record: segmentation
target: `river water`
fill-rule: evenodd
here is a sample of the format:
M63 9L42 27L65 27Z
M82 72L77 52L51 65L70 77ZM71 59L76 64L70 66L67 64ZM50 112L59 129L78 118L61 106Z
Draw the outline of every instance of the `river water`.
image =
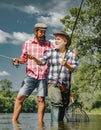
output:
M49 113L45 113L44 119L44 123L45 123L43 127L39 127L37 124L37 114L35 113L21 113L20 116L19 121L20 119L21 125L22 126L13 126L12 121L12 114L6 114L0 113L0 130L101 130L101 115L89 115L90 121L91 122L86 123L84 122L80 123L76 123L68 122L65 120L64 119L64 123L62 123L56 124L58 123L51 124L50 115Z

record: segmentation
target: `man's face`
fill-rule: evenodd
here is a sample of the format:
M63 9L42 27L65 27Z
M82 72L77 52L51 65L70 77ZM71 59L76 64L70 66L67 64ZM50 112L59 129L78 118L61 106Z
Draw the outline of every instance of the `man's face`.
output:
M61 48L66 46L67 41L64 36L58 35L56 35L55 38L55 48L60 49L61 49Z
M38 37L40 37L45 36L46 32L46 30L39 30L36 32Z
M62 43L64 43L64 39L60 36L56 36L55 39L55 44L58 45Z
M47 39L45 37L46 31L47 30L39 30L35 31L36 38L37 38L39 42L43 42Z

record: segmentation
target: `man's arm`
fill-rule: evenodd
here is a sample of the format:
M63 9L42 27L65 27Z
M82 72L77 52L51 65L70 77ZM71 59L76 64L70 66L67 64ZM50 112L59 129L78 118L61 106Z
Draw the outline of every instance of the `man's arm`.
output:
M31 55L26 53L25 56L30 59L35 61L38 65L41 65L42 63L42 61L35 57Z
M75 70L74 69L74 66L69 63L64 59L63 58L62 65L64 66L71 71Z

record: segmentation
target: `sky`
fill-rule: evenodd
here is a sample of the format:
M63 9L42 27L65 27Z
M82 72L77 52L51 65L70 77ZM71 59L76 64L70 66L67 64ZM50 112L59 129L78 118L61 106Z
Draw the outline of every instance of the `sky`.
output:
M69 9L75 7L79 7L81 0L34 0L0 0L0 55L4 55L12 58L19 57L21 53L22 46L25 41L33 37L34 36L33 32L34 28L34 24L42 22L43 23L47 24L48 28L46 36L47 40L54 40L53 33L57 31L63 30L63 26L61 22L60 23L60 19L69 14ZM23 79L24 79L26 75L25 70L26 66L25 65L21 65L17 68L12 65L12 60L8 59L5 58L0 56L0 80L4 79L8 79L9 80L13 83L12 90L14 91L19 90L20 87Z

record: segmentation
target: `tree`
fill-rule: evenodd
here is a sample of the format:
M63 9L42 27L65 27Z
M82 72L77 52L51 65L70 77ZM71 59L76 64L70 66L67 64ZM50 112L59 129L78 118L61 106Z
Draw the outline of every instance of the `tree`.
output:
M7 79L4 79L0 81L0 89L2 90L11 89L12 87L12 82L11 81Z
M79 98L82 98L79 100L82 100L84 104L88 104L86 106L86 108L91 109L93 104L94 101L95 103L95 98L100 96L101 90L101 0L96 0L98 1L92 0L86 0L81 11L72 39L72 43L70 47L73 48L77 48L79 52L79 56L81 59L81 60L78 72L74 75L75 82L75 86L76 84L78 88L75 92L79 94ZM64 30L67 31L71 32L73 28L73 27L79 8L73 8L71 9L70 10L70 14L64 17L64 18L60 20L64 25ZM97 97L96 95L97 93Z

